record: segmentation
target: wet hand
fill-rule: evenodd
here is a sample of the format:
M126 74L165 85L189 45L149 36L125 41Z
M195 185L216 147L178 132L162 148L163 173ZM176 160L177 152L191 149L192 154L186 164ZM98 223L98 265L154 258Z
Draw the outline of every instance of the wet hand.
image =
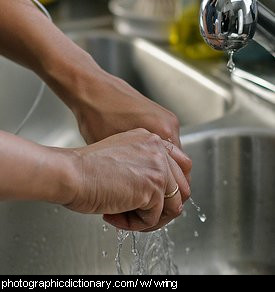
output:
M187 178L191 169L191 161L179 148L144 129L138 129L115 135L89 146L74 150L73 154L76 167L80 169L79 175L76 179L77 190L71 200L64 205L70 209L83 213L104 214L104 219L117 228L136 231L150 231L160 228L181 214L183 204L188 198L190 194L190 189ZM168 194L173 194L171 198L165 198ZM178 185L179 190L175 192Z

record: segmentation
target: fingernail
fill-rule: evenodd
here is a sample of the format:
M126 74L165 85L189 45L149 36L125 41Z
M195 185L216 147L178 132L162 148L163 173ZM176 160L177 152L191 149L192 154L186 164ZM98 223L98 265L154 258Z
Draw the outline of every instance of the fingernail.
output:
M183 205L180 205L178 209L178 212L179 214L182 213L183 209Z

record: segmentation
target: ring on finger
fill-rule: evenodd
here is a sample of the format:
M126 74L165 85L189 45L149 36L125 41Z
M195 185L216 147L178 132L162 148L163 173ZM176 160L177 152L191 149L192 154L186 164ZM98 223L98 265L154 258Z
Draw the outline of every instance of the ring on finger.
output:
M166 194L164 195L164 199L168 199L172 198L178 193L179 189L179 185L177 183L175 190L172 192L168 194Z

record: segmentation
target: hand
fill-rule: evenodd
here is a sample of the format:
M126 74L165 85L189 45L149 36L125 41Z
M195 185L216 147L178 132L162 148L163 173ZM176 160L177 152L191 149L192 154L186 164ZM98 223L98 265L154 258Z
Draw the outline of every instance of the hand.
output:
M190 189L185 176L189 174L191 167L191 161L175 146L169 149L170 143L163 140L158 136L143 129L138 129L115 135L92 145L72 151L76 158L76 167L82 171L73 171L81 175L76 179L78 187L76 193L70 202L66 204L68 208L82 213L105 214L104 219L117 228L136 231L151 231L160 228L182 213L182 204L189 198ZM172 198L164 200L164 195L174 191L178 183L180 191Z
M97 72L91 79L87 78L82 79L83 84L80 88L85 88L85 92L75 91L75 102L71 107L77 118L80 131L82 135L88 144L98 141L115 134L138 128L144 128L153 133L158 134L163 140L171 139L176 146L180 147L179 132L179 123L177 117L172 113L144 96L124 81L97 68ZM96 74L96 81L93 79Z

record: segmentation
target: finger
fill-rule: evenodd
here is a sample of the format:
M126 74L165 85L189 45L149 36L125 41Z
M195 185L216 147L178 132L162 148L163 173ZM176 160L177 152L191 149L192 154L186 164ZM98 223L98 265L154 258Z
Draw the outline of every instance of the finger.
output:
M110 224L117 228L130 231L141 231L149 227L136 215L134 211L130 211L132 212L127 212L125 213L108 215L108 214L103 215L103 219ZM129 214L132 213L134 214Z
M175 180L179 187L180 195L181 193L182 204L189 198L191 194L191 190L188 182L184 174L181 169L173 158L168 155L167 156L168 162L172 173Z
M190 187L191 185L192 179L191 174L186 174L185 177L189 185Z
M178 210L178 215L171 219L171 218L164 214L161 216L161 220L160 220L159 224L152 228L150 228L140 231L143 232L150 232L155 231L163 227L164 226L165 226L173 220L180 216L182 213L183 209L183 205L181 205Z
M133 211L117 214L109 215L106 214L102 217L105 221L120 229L134 231L141 231L145 229L151 228L158 224L162 212L163 206L163 202L159 201L151 207L150 204L142 209L138 209Z
M178 191L174 196L170 198L164 199L164 204L163 208L162 213L157 224L152 227L142 230L142 232L146 232L156 230L167 224L175 218L179 216L181 214L182 210L182 201L180 191ZM177 184L172 172L170 168L169 170L169 179L166 190L166 194L170 194L174 192L177 188Z
M176 146L172 144L172 143L168 141L162 140L164 146L167 152L177 163L182 170L183 173L187 175L190 173L192 166L192 162L190 158L185 154Z

